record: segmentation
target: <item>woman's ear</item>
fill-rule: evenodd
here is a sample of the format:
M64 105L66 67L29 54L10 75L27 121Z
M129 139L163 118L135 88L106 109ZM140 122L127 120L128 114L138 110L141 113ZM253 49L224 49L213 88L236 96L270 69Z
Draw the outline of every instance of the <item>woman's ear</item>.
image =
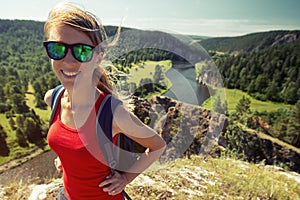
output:
M97 61L96 59L97 64L100 64L103 58L103 52L101 52L97 54L97 59L96 57Z

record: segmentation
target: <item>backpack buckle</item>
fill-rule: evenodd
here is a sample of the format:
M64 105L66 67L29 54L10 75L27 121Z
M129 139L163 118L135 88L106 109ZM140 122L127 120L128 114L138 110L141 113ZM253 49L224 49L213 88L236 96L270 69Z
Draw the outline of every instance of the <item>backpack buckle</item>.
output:
M108 164L111 169L115 169L116 165L117 167L117 162L114 160L113 160L108 163Z

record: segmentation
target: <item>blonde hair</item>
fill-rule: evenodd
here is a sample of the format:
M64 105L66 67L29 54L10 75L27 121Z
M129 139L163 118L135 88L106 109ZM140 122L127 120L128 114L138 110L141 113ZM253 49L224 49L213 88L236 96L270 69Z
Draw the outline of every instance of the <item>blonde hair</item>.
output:
M110 43L105 45L104 42L107 42L107 36L104 27L100 21L96 16L89 12L72 3L60 3L49 13L48 20L45 22L44 27L45 36L48 38L50 37L50 33L52 29L58 26L64 25L68 25L76 29L85 33L89 37L92 42L97 48L98 53L102 52L107 53L114 45L117 41L120 33L120 26L114 39ZM101 64L102 67L98 67L94 74L94 78L96 77L98 81L97 88L106 93L113 94L113 87L111 82L109 79L108 74Z

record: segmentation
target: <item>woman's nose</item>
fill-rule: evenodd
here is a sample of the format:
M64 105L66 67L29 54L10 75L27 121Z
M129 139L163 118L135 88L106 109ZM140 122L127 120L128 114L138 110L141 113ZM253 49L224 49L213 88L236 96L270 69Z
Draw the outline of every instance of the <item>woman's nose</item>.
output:
M72 50L69 48L68 48L66 56L64 58L64 62L70 62L73 63L78 61L74 58L74 57L72 53Z

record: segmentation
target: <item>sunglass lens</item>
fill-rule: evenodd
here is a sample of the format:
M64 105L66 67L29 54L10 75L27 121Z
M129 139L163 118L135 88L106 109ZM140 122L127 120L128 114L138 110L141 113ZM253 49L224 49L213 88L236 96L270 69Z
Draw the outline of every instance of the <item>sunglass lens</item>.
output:
M62 44L58 43L54 43L55 42L51 43L48 43L47 46L47 50L49 57L55 60L57 60L61 59L65 56L66 52L66 46Z
M93 48L91 46L78 44L73 47L73 52L76 59L81 62L87 62L91 60L93 53Z

